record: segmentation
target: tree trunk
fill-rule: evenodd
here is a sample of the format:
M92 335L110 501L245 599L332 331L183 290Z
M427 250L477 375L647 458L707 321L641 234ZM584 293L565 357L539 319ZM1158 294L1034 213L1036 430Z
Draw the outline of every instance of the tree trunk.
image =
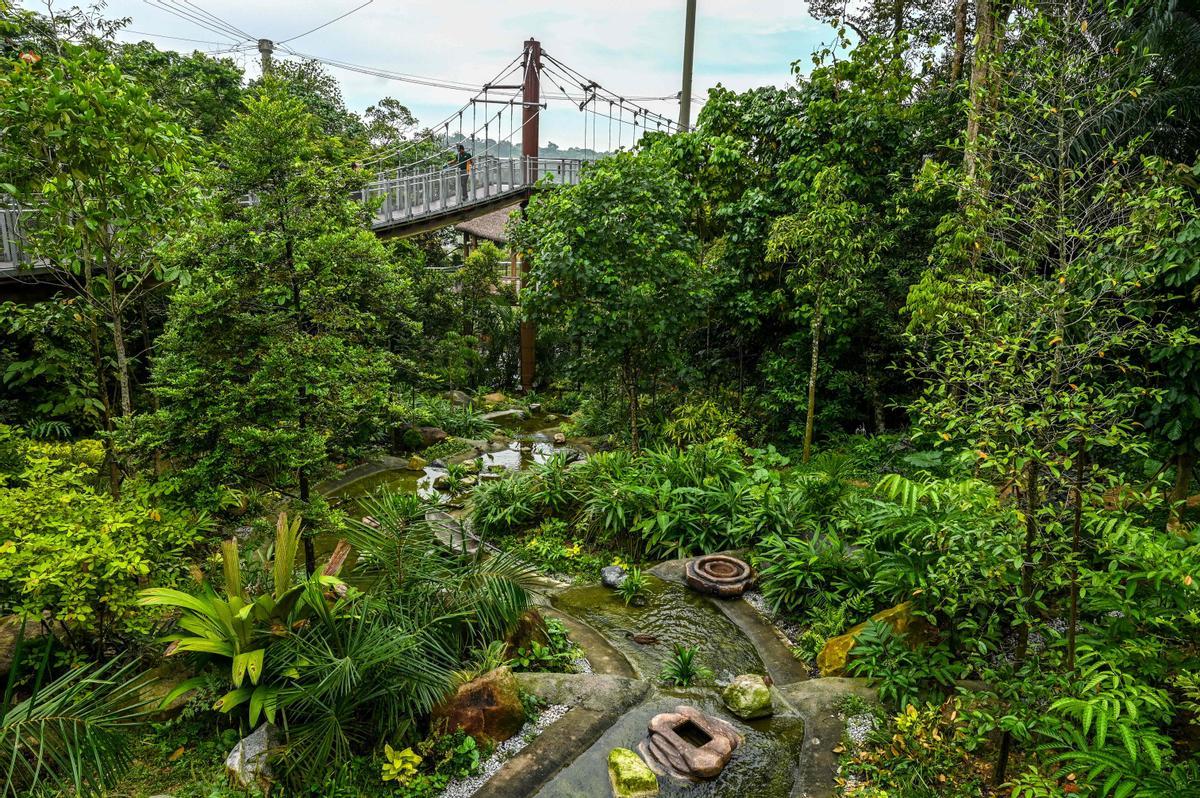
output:
M802 460L805 464L810 461L815 419L816 384L818 371L820 338L823 319L820 307L820 300L818 296L810 326L811 342L810 369L808 385L806 418Z
M292 271L291 284L294 318L298 335L305 336L309 331L303 309L301 288L295 274L294 251L292 242L290 238L285 241L285 255L288 268ZM309 399L306 384L302 383L298 386L298 404L299 408L298 427L301 432L307 431L309 420L308 407ZM304 532L302 536L304 546L306 574L310 577L315 573L316 560L314 543L310 533ZM301 512L306 511L310 496L310 487L308 469L303 465L298 468L298 477L300 493L300 500L303 506Z
M1026 521L1026 533L1024 547L1024 554L1021 572L1021 591L1023 602L1028 603L1033 594L1034 563L1033 558L1038 529L1037 519L1038 501L1038 478L1039 470L1037 462L1032 459L1026 467L1026 483L1024 493L1024 498ZM1015 654L1018 663L1023 662L1027 653L1030 628L1028 620L1024 620L1019 628L1017 646ZM1029 615L1029 607L1025 606L1026 614Z
M1176 455L1176 476L1174 484L1169 496L1168 531L1174 531L1184 535L1183 519L1196 462L1195 454L1191 452L1181 452Z
M639 409L637 385L637 375L632 363L632 355L626 355L625 362L623 366L623 378L629 402L631 449L635 454L640 453L640 443L638 413Z
M993 111L999 98L1000 76L996 62L1003 49L1005 24L1010 11L1010 5L1005 1L976 0L976 46L971 71L968 118L966 127L963 163L965 177L968 184L972 184L977 180L979 163L982 157L980 141L984 118ZM965 11L964 7L964 49L965 45Z
M951 82L957 82L961 76L963 66L965 58L967 14L967 0L957 0L954 12L955 23L954 32L954 48L952 57L950 78Z
M1078 620L1079 585L1079 574L1078 561L1081 549L1081 537L1084 481L1086 468L1086 451L1081 444L1078 456L1072 527L1072 558L1066 667L1070 671L1074 671L1075 665L1076 643Z
M872 406L873 426L876 435L882 435L886 431L884 407L879 388L879 379L877 358L873 355L868 355L866 362L866 375L868 395Z
M117 299L115 270L110 265L107 269L109 277L109 311L116 362L116 368L122 416L127 418L132 416L132 404L129 369L121 307Z

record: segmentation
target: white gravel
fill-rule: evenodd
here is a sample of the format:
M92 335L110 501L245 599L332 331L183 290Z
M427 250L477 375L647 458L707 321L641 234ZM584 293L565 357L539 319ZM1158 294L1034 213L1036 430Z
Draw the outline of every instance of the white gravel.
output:
M744 592L742 597L768 622L774 626L785 639L789 647L795 645L795 641L799 639L803 631L803 627L799 624L779 616L772 611L769 604L761 592L754 590Z
M586 674L591 674L594 672L589 660L585 657L580 657L579 659L573 660L572 665L575 669L575 673Z
M861 749L876 725L876 717L870 713L861 713L848 718L845 723L846 735L856 749Z
M560 704L550 706L543 710L535 720L526 723L517 735L497 745L492 755L481 763L480 771L474 775L464 779L453 779L441 794L441 798L470 798L510 759L522 750L546 728L559 719L570 709L570 705Z

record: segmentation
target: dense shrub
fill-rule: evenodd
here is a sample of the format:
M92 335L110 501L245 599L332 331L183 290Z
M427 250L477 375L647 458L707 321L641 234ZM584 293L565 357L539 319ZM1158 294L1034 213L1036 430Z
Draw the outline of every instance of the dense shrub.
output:
M98 470L104 454L98 441L56 444L29 441L13 428L0 426L0 437L7 452L6 472L0 473L0 614L15 612L39 618L45 612L78 632L104 640L117 633L149 631L155 620L151 615L134 613L135 592L147 583L170 583L187 575L184 555L212 526L206 517L152 496L147 486L135 480L127 480L118 499L101 486Z

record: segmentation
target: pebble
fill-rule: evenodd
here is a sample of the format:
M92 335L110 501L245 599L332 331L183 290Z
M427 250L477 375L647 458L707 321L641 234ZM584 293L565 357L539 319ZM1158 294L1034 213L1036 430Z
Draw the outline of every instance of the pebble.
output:
M582 657L573 661L572 665L577 673L584 674L591 674L594 672L589 660L585 657Z
M467 778L452 780L441 794L441 798L470 798L509 760L524 748L546 728L559 719L570 709L570 704L551 705L543 710L535 721L527 722L515 736L498 744L490 757L482 763L479 772Z
M755 591L746 591L742 597L748 603L768 622L774 626L785 639L787 645L794 646L796 641L801 637L803 630L801 625L781 617L772 612L769 604L761 592Z

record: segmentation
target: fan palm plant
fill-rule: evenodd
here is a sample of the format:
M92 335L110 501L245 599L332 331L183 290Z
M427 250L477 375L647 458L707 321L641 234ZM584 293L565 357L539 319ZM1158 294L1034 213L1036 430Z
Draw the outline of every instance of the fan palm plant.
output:
M12 704L15 676L20 666L22 641L18 639L10 676L0 708L0 798L12 798L41 791L49 794L86 796L99 795L121 775L129 764L129 732L157 707L142 697L144 689L154 681L152 676L134 671L134 663L122 664L115 662L75 669L45 683L53 642L49 643L36 670L32 693L19 703Z

